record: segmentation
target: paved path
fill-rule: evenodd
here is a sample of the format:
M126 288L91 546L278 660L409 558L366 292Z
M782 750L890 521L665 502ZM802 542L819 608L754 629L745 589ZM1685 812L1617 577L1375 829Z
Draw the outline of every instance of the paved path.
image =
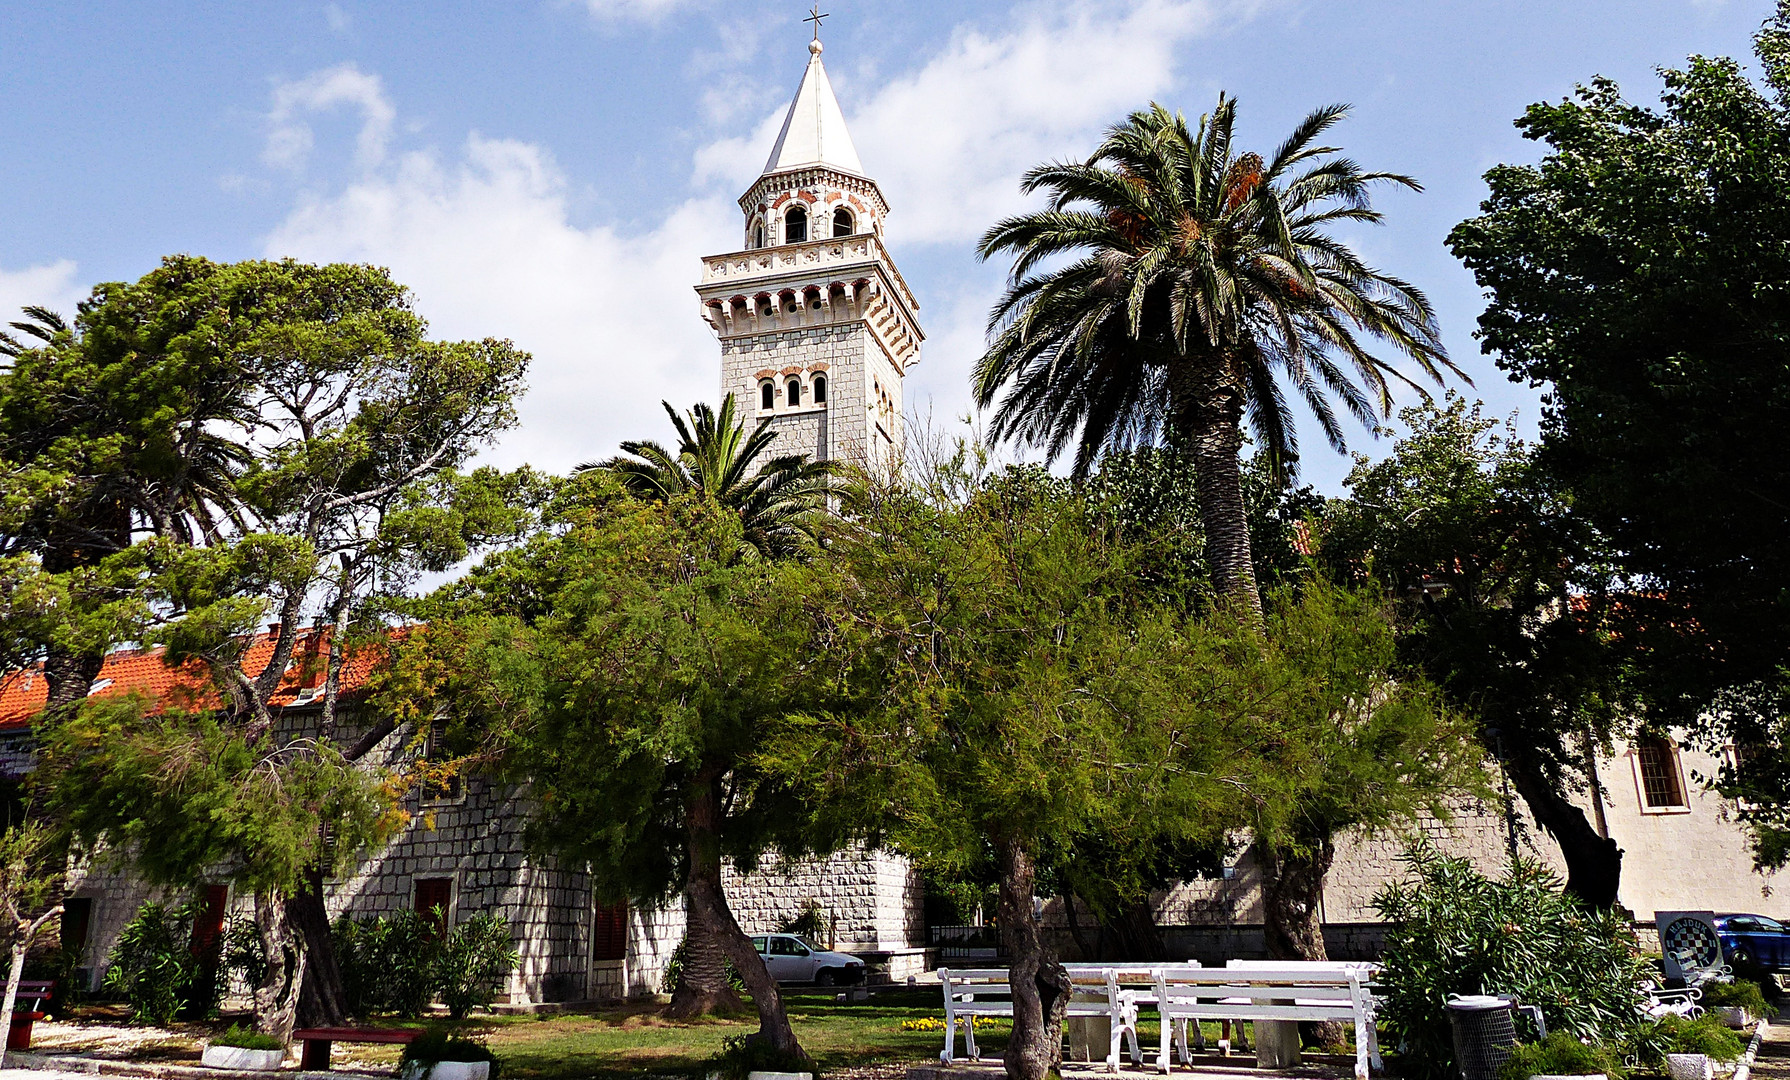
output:
M1790 1080L1790 1009L1779 1014L1767 1028L1751 1070L1750 1076L1759 1080Z

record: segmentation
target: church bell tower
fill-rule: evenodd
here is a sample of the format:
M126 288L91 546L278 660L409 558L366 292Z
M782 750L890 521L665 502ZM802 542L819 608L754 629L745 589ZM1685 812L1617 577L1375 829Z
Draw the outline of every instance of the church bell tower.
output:
M919 306L882 243L887 205L878 184L864 173L823 66L817 25L808 65L763 172L739 200L744 222L741 251L705 257L698 291L704 317L720 339L722 394L735 396L735 412L753 426L768 416L777 435L772 453L806 453L818 460L837 460L883 471L896 466L903 446L903 380L924 339L916 315Z

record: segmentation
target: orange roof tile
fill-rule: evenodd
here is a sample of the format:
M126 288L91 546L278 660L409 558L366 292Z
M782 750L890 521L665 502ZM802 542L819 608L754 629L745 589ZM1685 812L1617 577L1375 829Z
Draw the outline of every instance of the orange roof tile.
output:
M141 692L156 700L191 706L215 707L220 700L202 663L192 662L175 667L164 662L164 648L118 650L106 657L89 697ZM275 709L310 703L323 681L330 632L327 628L302 630L286 673L268 703ZM0 732L27 726L47 702L48 687L40 665L0 678ZM347 695L364 689L375 664L384 656L383 646L359 648L350 654L341 676L340 692ZM271 631L257 634L244 659L244 671L261 672L271 658L275 642Z

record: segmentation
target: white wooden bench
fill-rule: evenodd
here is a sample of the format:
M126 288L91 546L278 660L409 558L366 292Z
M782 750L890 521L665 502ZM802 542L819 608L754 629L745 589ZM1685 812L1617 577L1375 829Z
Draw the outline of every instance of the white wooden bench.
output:
M938 973L943 990L946 1028L941 1063L953 1063L958 1027L962 1027L966 1057L973 1061L981 1060L974 1033L975 1019L980 1016L1012 1018L1014 1014L1007 969L954 970L941 967ZM1119 1070L1121 1038L1128 1038L1133 1060L1141 1063L1136 1024L1137 1008L1130 993L1121 989L1115 975L1109 971L1098 981L1070 976L1075 991L1066 1009L1069 1017L1102 1017L1111 1020L1110 1044L1106 1064L1110 1072ZM1099 1000L1074 1000L1078 996L1096 994Z
M1188 966L1166 966L1156 970L1155 1000L1163 1021L1158 1066L1161 1072L1169 1072L1171 1036L1184 1064L1191 1063L1187 1043L1187 1025L1202 1020L1352 1021L1356 1039L1356 1075L1359 1080L1368 1080L1370 1069L1384 1068L1375 1031L1375 1008L1369 985L1373 972L1371 965L1288 962L1235 962L1237 966L1217 970Z

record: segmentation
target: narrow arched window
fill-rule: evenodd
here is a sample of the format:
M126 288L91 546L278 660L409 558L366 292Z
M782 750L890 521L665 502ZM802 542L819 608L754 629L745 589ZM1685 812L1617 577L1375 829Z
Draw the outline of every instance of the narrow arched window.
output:
M762 383L760 388L761 400L761 410L768 411L774 409L774 399L775 389L773 381L767 380Z
M765 246L765 231L762 223L755 226L754 235L754 248L761 248Z
M1687 807L1676 750L1668 740L1657 736L1646 736L1639 740L1635 748L1638 777L1644 811Z
M814 404L825 404L827 400L827 384L826 377L822 375L816 375L812 380L812 400Z
M851 235L854 231L854 221L851 212L843 207L836 210L833 216L833 237L842 237Z
M799 379L793 378L788 381L786 389L789 407L794 407L799 406L801 402L801 384Z
M784 220L785 226L784 235L785 243L797 243L804 242L807 238L807 213L801 206L795 206L786 212Z

